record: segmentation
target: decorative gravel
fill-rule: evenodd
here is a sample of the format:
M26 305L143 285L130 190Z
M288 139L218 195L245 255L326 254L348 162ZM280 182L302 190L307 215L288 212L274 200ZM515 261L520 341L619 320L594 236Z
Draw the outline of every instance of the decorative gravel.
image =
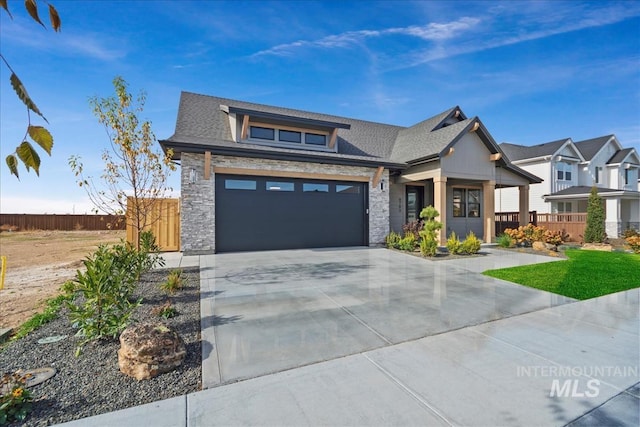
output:
M56 376L31 388L34 399L32 410L23 424L27 426L47 426L191 393L201 389L201 363L199 273L197 269L184 269L183 276L186 280L184 287L173 296L167 296L158 286L167 279L168 270L157 270L143 275L136 294L144 300L134 314L135 321L161 321L178 332L185 342L187 354L183 364L173 371L148 380L138 381L119 372L117 357L118 340L104 340L85 345L83 352L77 359L74 355L76 346L79 341L66 315L66 310L62 310L59 317L20 340L11 343L0 349L0 373L48 367L57 369ZM153 308L162 305L169 299L178 312L177 316L166 320L152 313ZM65 340L48 344L37 344L38 339L57 335L69 335Z

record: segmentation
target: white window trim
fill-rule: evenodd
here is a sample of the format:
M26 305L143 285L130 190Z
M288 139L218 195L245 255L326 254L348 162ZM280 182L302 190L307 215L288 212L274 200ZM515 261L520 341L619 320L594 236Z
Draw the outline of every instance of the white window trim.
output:
M283 125L270 124L253 121L249 121L249 128L247 138L238 142L243 143L248 143L256 145L260 145L283 148L289 148L301 150L327 152L338 152L338 145L337 141L333 148L329 148L331 136L331 132L319 130L294 127ZM269 140L250 137L250 131L251 127L257 127L274 129L274 140ZM281 141L278 139L280 130L299 132L301 133L301 143ZM312 134L325 135L325 146L312 144L308 144L304 142L306 133Z

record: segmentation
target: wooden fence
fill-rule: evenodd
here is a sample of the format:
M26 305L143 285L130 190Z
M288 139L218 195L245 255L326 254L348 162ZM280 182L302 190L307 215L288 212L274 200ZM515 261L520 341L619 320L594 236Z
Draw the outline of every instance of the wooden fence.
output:
M180 251L180 206L179 199L157 199L152 204L149 215L144 223L151 224L143 229L146 230L151 230L156 238L156 242L162 251ZM133 224L131 213L133 205L132 199L129 197L128 204L127 237L127 241L133 243L137 241L138 235L137 231Z
M565 213L559 214L555 213L551 214L546 214L538 213L538 224L536 225L542 226L549 230L556 231L562 231L569 235L569 241L581 241L586 227L586 213Z
M72 230L125 230L124 216L110 215L86 215L64 214L60 215L54 214L0 214L0 228L3 230L21 231L30 230L61 230L65 231Z
M569 236L568 241L581 241L586 227L586 213L538 213L532 210L529 214L529 222L535 225L544 227L549 230L556 231L562 231ZM495 225L496 235L500 235L507 228L518 228L519 224L519 212L500 212L495 214Z

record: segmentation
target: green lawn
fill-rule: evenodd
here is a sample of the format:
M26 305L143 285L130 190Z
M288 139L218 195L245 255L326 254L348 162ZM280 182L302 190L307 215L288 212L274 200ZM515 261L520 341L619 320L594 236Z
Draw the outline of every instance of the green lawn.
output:
M566 250L567 260L487 271L482 274L581 300L587 299L634 288L640 287L640 255L620 252L608 252L570 249Z

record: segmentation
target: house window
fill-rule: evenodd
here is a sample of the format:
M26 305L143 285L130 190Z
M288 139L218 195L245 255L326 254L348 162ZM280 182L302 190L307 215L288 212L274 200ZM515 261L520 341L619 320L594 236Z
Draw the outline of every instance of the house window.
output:
M572 212L572 202L557 202L557 212L560 213L568 213Z
M326 135L320 134L309 133L305 133L305 143L308 144L325 146L326 144Z
M302 139L302 133L300 132L284 130L279 130L278 135L279 133L279 140L281 141L295 143L301 143Z
M557 180L560 181L571 181L572 177L572 170L571 172L572 167L570 164L563 162L558 162L557 164L556 162L557 176Z
M281 125L274 125L268 124L256 123L249 126L249 129L247 141L258 143L263 143L271 145L275 144L283 146L299 147L302 146L312 150L317 149L324 150L328 150L329 132L315 130L307 132L303 129Z
M480 190L474 190L470 189L467 190L468 200L468 208L467 217L480 217Z
M628 185L630 182L630 169L625 169L624 172L624 181L625 185Z
M480 217L481 193L479 189L467 189L453 188L453 207L452 211L454 217L468 217L473 218Z
M250 126L250 138L260 139L267 140L275 140L275 130L271 128L267 128L254 126Z
M596 184L601 183L602 175L602 167L596 167L595 170L595 182Z
M453 189L453 217L466 217L466 210L465 199L464 194L465 190L461 189Z

